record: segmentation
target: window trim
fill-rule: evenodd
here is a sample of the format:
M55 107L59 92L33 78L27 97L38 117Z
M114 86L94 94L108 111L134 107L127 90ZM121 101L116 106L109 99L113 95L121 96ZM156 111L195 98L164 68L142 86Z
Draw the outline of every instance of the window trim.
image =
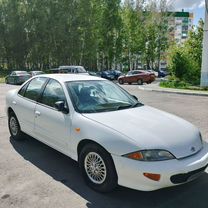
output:
M25 93L28 87L32 80L39 78L37 77L34 78L25 83L18 91L17 95L22 98L32 102L34 103L38 103L38 101L40 97L42 94L43 90L45 86L48 82L49 78L47 77L39 77L42 78L46 78L45 82L41 88L40 91L40 93L36 100L33 100L27 97L25 97ZM24 92L24 96L20 95L19 93L20 91L26 84L27 86Z
M50 77L44 85L44 88L42 90L40 96L39 94L39 99L37 100L37 104L48 108L54 110L58 111L59 112L56 108L45 104L41 102L42 100L43 94L46 88L46 87L50 81L51 80L55 81L59 83L63 91L65 97L65 101L68 109L69 111L69 107L68 103L67 98L62 85L58 80L51 78Z

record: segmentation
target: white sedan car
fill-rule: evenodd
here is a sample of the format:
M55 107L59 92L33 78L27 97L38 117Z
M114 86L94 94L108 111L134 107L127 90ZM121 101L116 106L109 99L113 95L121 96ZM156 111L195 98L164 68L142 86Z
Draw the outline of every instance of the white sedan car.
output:
M170 114L142 104L133 96L117 85L111 82L101 78L84 75L60 74L53 74L51 75L40 75L32 78L23 84L20 90L12 90L8 93L6 98L9 128L12 138L16 140L21 140L25 133L31 136L70 157L78 162L83 176L87 184L92 188L101 192L105 192L113 190L118 184L123 186L145 191L149 191L171 186L182 184L190 181L196 178L204 172L208 163L208 145L202 139L199 130L191 124L180 118Z

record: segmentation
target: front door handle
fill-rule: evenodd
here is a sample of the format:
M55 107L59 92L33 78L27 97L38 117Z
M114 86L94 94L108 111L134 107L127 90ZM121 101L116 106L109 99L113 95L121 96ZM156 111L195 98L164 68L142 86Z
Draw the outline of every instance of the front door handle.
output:
M35 111L35 115L40 116L42 114L38 111Z
M12 104L16 105L17 104L16 101L12 101Z

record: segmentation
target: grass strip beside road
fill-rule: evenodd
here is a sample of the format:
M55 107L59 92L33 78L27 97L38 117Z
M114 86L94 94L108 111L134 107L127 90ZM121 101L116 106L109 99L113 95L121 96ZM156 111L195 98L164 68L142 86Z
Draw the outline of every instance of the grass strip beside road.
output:
M181 81L161 81L160 83L160 87L167 88L179 89L186 90L202 91L208 91L208 87L203 88L199 86L193 86L185 82Z
M0 77L0 83L5 83L5 77Z

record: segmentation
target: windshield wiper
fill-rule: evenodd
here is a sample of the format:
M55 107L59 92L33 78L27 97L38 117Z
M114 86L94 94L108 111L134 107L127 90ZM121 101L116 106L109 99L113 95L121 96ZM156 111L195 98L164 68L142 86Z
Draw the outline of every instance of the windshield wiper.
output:
M130 108L133 106L130 104L127 105L121 105L117 107L117 110L125 109Z
M145 105L139 102L136 103L130 106L133 107L131 108L143 106Z

